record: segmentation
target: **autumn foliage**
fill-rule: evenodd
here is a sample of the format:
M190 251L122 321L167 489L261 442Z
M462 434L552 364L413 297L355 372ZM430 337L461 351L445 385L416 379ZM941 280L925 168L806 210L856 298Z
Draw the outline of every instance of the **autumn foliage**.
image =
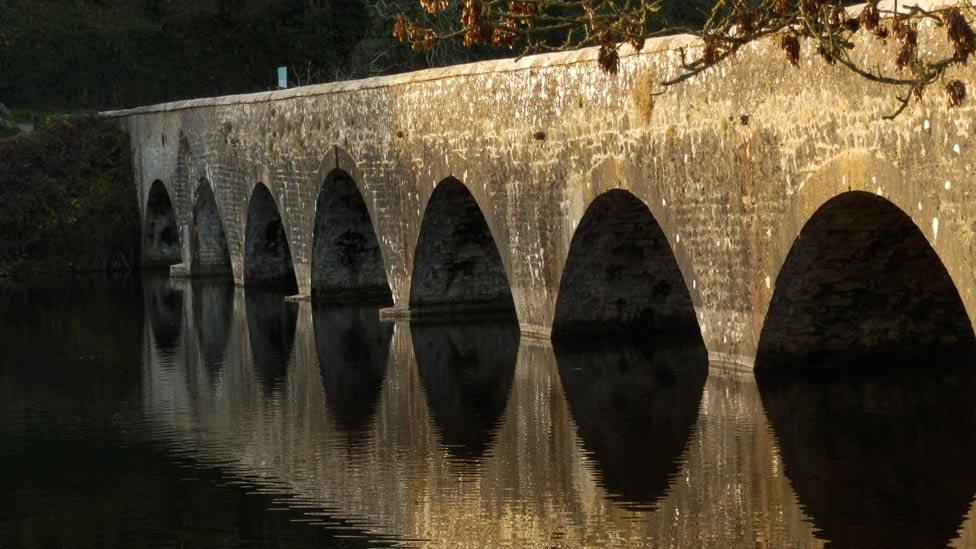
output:
M875 0L854 8L839 0L718 0L694 4L701 16L695 24L673 18L676 7L689 5L689 0L417 0L422 14L431 17L454 12L457 25L446 31L437 31L422 18L398 14L392 34L418 51L430 50L439 41L459 38L465 46L491 46L517 49L521 54L599 46L598 65L610 75L618 71L621 45L628 44L641 51L646 38L682 32L696 34L703 45L692 53L684 52L680 74L662 84L673 85L709 69L735 56L744 46L767 37L775 37L787 60L796 67L805 54L819 57L831 64L838 64L868 80L899 89L896 116L915 98L921 99L928 88L940 84L951 107L963 104L968 94L964 82L947 77L950 68L967 64L976 52L976 36L971 23L976 15L974 0L962 0L951 6L931 10L904 2L885 9ZM865 64L855 53L864 36L880 42L893 61L887 68ZM933 41L942 35L948 47L919 48L919 25L934 27Z

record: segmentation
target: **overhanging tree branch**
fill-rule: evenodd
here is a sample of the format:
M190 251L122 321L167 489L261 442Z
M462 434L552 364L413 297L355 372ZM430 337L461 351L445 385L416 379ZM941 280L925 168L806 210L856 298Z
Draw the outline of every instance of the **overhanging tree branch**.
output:
M839 0L417 0L420 10L414 18L400 12L394 24L393 35L419 51L428 51L436 42L460 38L466 47L486 45L514 49L523 54L599 46L598 65L610 75L619 71L619 47L626 42L639 51L648 37L688 31L703 41L692 58L682 49L681 73L661 83L669 87L696 76L735 56L745 45L773 36L780 36L780 46L790 63L798 66L805 41L815 46L806 55L817 55L830 64L837 64L870 82L902 90L895 113L885 118L892 118L905 110L913 98L920 100L928 88L941 82L951 107L963 104L967 94L964 82L945 79L950 68L965 65L976 52L976 35L970 23L976 15L976 0L960 0L956 6L930 10L914 5L881 9L877 0L870 0L856 13ZM883 51L893 50L893 63L871 68L852 56L866 36L883 43ZM925 54L918 48L918 29L921 21L929 21L946 36L950 52L939 56L940 47L925 48ZM447 31L436 31L429 23L429 17L453 13L456 25ZM694 5L693 15L698 19L688 23L687 6Z

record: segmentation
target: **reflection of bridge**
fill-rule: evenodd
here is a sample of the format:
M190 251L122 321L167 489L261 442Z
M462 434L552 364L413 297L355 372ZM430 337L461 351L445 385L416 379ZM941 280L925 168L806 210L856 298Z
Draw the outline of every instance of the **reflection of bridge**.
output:
M828 392L802 386L794 390L763 387L762 401L752 376L695 373L687 351L660 351L648 362L623 350L568 355L534 339L509 340L504 329L477 325L467 334L457 328L383 323L358 308L313 309L307 304L287 304L275 312L254 315L252 298L225 286L178 283L179 291L149 284L144 369L144 410L166 442L251 480L264 478L270 491L292 494L294 503L397 538L433 540L433 545L520 546L634 545L638 541L669 547L818 547L813 530L843 546L866 546L895 540L902 545L933 546L956 537L976 485L964 475L973 451L958 435L975 424L969 403L972 381L948 391L936 381L916 392L876 384L864 390L882 405L907 402L913 416L862 413L861 395L840 383ZM899 511L883 505L908 501L918 506L906 522L893 521ZM957 541L963 547L976 540L968 518ZM892 445L878 447L864 435L883 431ZM489 414L490 426L471 419L469 405ZM832 425L838 415L849 418L847 430ZM450 424L458 416L466 423L467 434ZM475 370L454 378L457 365Z
M594 68L593 50L502 61L268 93L172 103L116 113L129 129L146 226L146 261L181 264L191 275L224 270L245 286L284 280L300 293L337 297L390 295L393 315L419 315L429 311L514 307L524 334L548 334L551 328L657 326L696 322L713 359L752 366L764 326L788 325L796 340L772 332L764 339L776 353L805 353L814 348L842 351L858 345L880 349L906 339L938 346L968 338L976 305L974 166L974 106L948 111L936 99L914 106L892 123L881 119L892 107L890 94L822 62L791 70L773 41L749 48L730 64L655 97L654 83L672 74L687 37L653 40L641 55L624 55L619 76L609 78ZM951 75L976 90L972 71Z

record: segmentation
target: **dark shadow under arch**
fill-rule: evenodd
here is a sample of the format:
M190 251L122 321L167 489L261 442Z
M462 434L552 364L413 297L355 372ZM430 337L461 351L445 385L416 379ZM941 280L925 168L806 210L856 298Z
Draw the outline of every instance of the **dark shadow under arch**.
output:
M191 262L190 273L194 276L232 275L231 262L224 225L219 212L211 184L205 178L198 183L193 209L193 222L191 228Z
M779 274L762 331L756 363L756 370L883 364L891 360L920 359L922 364L936 356L971 365L976 342L967 313L947 270L911 218L886 199L864 192L848 192L826 202L808 221L794 243Z
M298 287L286 233L278 208L270 191L264 184L259 183L255 187L249 200L245 236L244 282L246 286L255 286L276 287L288 292L296 292Z
M364 302L392 304L392 296L387 279L379 244L367 206L354 180L345 171L333 170L326 179L317 197L313 242L312 295L315 300L321 302Z
M172 202L164 184L157 179L151 186L147 200L143 238L142 262L144 267L165 267L181 262L181 248L179 230Z
M471 193L459 180L448 178L439 184L429 199L420 230L414 257L410 301L411 315L458 313L514 312L514 304L509 284L499 252L482 212Z
M591 203L574 234L561 280L553 325L553 338L570 337L581 334L630 335L669 331L700 335L693 303L672 250L661 228L645 204L628 191L617 189L602 194Z

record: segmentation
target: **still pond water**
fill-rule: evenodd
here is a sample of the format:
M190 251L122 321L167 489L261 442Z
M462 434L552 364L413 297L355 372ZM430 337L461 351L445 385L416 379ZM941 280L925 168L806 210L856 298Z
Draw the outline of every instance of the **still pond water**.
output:
M182 283L149 276L138 279L79 279L38 287L5 285L0 297L0 547L414 546L901 547L976 546L972 501L976 488L976 378L924 363L848 377L760 379L708 369L706 356L698 341L652 341L635 348L626 345L557 347L520 337L514 324L502 320L444 324L380 323L376 307L322 307L284 303L279 294L246 292L221 281Z

